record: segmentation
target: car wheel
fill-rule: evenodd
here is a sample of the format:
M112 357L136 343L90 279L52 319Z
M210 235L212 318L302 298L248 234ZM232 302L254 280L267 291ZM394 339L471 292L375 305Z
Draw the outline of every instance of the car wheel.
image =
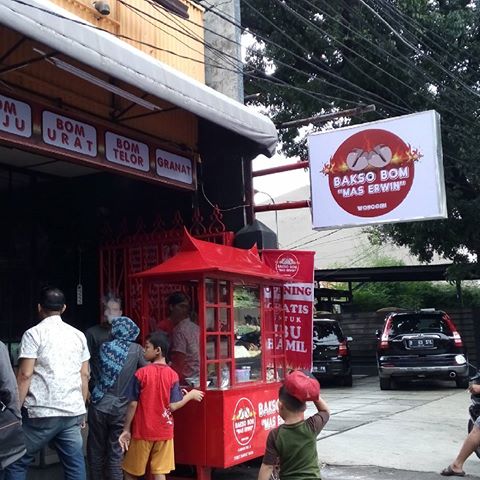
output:
M468 388L469 384L469 378L467 377L457 377L455 380L457 388L465 389Z
M383 390L391 390L392 385L391 384L391 380L389 377L385 378L380 377L380 389Z

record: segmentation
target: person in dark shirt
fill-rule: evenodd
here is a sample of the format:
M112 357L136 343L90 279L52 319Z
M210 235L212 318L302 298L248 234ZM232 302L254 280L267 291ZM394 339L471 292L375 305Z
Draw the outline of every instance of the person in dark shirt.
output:
M90 375L89 388L90 394L94 386L98 383L99 369L99 358L100 348L103 343L112 339L111 332L111 327L112 319L118 317L122 316L121 299L110 293L102 297L103 311L103 317L100 324L95 325L89 328L85 333L90 354Z
M92 387L88 415L89 431L87 445L87 462L90 473L90 478L97 480L123 480L122 463L123 455L118 440L123 428L128 402L125 392L137 369L146 365L142 347L134 342L140 331L137 325L127 317L118 317L113 319L111 328L112 340L103 343L100 348L99 359L99 373L96 384Z
M320 396L319 382L315 379L308 377L300 371L296 371L288 375L279 391L279 398L278 402L279 414L285 423L271 431L267 438L266 450L257 480L269 480L275 468L279 467L279 480L321 480L316 444L316 438L329 419L329 409L327 404ZM304 415L306 408L306 401L313 401L317 409L317 413L311 417L305 420Z

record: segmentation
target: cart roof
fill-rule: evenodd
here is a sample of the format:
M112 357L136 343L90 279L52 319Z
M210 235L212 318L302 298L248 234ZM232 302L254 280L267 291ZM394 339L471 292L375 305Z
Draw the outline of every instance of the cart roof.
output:
M155 277L170 278L186 277L188 275L210 273L236 275L243 277L250 277L284 283L287 279L266 265L260 258L256 245L248 250L222 245L195 239L185 230L182 244L178 253L164 262L150 269L132 275L137 278L151 278Z

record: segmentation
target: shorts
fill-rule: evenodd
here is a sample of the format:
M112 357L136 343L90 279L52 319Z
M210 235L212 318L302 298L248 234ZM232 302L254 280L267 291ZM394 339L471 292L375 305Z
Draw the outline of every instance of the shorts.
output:
M128 474L139 477L145 474L146 468L150 460L150 474L167 474L175 469L174 450L174 446L173 439L158 441L152 441L136 439L132 439L124 458L122 467Z

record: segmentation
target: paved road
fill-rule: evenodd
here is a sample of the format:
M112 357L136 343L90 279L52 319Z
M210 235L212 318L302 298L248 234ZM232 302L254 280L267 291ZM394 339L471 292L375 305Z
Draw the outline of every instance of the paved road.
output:
M355 378L353 389L322 386L322 393L332 409L331 420L319 437L318 446L319 457L323 463L322 480L438 480L442 478L438 472L454 458L465 436L468 416L469 394L465 391L454 388L453 382L428 382L406 385L397 390L380 391L377 377ZM232 469L214 472L213 480L256 480L259 468L254 465L245 465ZM464 465L469 479L480 480L480 460L474 456ZM55 468L48 471L33 471L28 480L60 480ZM307 410L307 415L314 412L313 406Z
M455 389L453 382L416 382L391 391L380 391L377 377L355 378L353 389L322 387L322 393L332 409L331 420L319 437L318 446L319 457L323 463L322 480L438 480L442 478L439 474L440 470L449 464L456 454L466 434L466 425L468 417L469 394L464 390ZM219 480L255 480L257 469L243 467L238 469L217 474ZM480 480L480 460L473 455L464 466L469 478ZM307 410L307 415L314 412L313 406Z
M466 425L468 417L469 394L464 390L455 389L453 382L428 382L408 384L397 390L380 391L377 377L366 377L355 382L355 387L349 392L344 388L323 389L323 393L332 410L331 420L322 434L318 443L319 458L329 466L370 466L420 472L437 472L450 463L456 454L466 434ZM465 463L465 471L480 478L480 460L473 456ZM383 478L380 476L372 477L367 478Z

